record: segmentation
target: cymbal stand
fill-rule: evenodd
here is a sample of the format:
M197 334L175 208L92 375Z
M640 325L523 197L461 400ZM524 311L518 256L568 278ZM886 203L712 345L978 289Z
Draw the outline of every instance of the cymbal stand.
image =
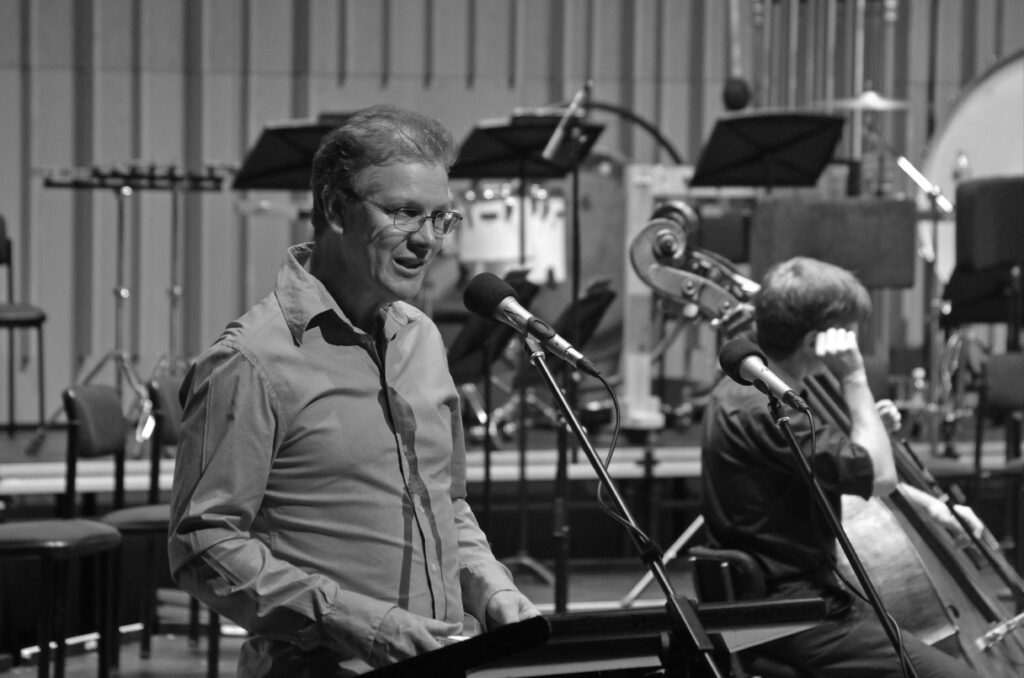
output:
M170 280L167 292L169 303L169 319L168 352L159 358L153 372L153 378L165 374L180 374L187 365L187 361L181 351L182 338L181 311L180 305L183 294L183 287L181 283L181 269L180 256L181 246L182 204L184 196L183 181L187 178L176 174L173 167L171 176L173 184L171 190Z
M942 310L942 301L937 292L937 269L939 245L939 230L940 214L952 214L954 209L953 205L937 185L933 183L926 177L903 155L897 154L896 165L929 197L930 205L932 252L924 257L925 263L924 296L926 316L926 332L925 343L929 378L928 401L926 405L928 437L932 456L938 456L939 439L939 391L941 382L939 378L941 354L941 349L937 344L940 331L939 321Z
M134 193L130 174L126 174L119 170L108 172L93 168L88 178L74 177L69 180L62 178L46 178L45 185L49 187L94 188L113 188L116 196L116 277L114 289L114 347L109 351L92 367L74 381L76 385L89 384L108 363L114 362L114 388L123 395L124 381L128 383L136 398L133 408L137 407L142 411L153 409L142 381L135 369L133 360L126 348L125 304L130 297L131 293L125 282L126 276L125 238L127 211L127 203ZM33 455L37 452L48 430L59 419L63 408L58 407L28 445L27 454Z
M139 189L171 189L175 193L182 187L197 189L215 188L219 189L222 179L211 166L203 175L179 174L173 168L167 173L158 172L156 167L152 165L147 167L131 166L127 168L73 168L46 176L44 186L80 189L108 188L114 190L117 198L116 229L116 243L117 277L113 291L115 297L114 314L114 347L89 369L81 371L73 383L77 385L90 383L108 363L115 362L114 386L122 396L126 381L135 396L130 412L139 414L135 438L140 443L148 438L153 429L152 405L145 385L135 368L134 359L126 348L128 344L124 305L132 294L126 284L127 275L126 240L127 200ZM47 432L61 416L63 407L58 406L27 446L26 454L33 455L37 453ZM177 248L178 198L175 194L174 203L172 255L175 259L171 266L177 271ZM172 282L172 304L177 314L177 302L180 297L180 286ZM179 332L176 318L171 331L176 336Z
M700 676L724 677L715 656L720 650L705 631L690 601L676 593L666 572L658 547L641 531L565 396L546 364L544 347L534 338L526 334L523 341L530 360L548 387L562 414L568 427L573 433L598 477L600 483L612 498L617 521L626 527L642 559L663 591L666 599L666 607L672 627L671 642L667 651L662 653L666 677Z

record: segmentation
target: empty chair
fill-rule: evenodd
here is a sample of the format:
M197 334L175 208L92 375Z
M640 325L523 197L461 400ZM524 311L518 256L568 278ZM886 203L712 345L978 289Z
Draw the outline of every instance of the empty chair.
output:
M140 653L143 658L149 657L151 649L151 638L156 626L156 590L162 574L169 572L166 558L156 558L156 545L166 541L170 520L170 504L159 502L159 466L162 446L160 442L168 439L170 430L176 430L176 411L169 407L159 386L150 390L160 397L155 411L156 425L151 441L146 504L126 506L126 444L130 426L123 413L121 396L115 388L105 385L80 385L65 390L63 400L69 426L67 453L67 482L63 508L65 517L73 518L77 511L77 476L78 462L85 459L112 458L114 471L113 510L99 518L102 522L117 528L124 538L144 540L144 555L137 568L143 581L138 615L143 627L140 642ZM111 596L114 602L110 636L114 641L111 663L114 667L119 665L119 640L116 630L120 587L114 587ZM216 676L216 662L207 670Z
M6 284L7 294L7 303L0 303L0 327L8 330L8 372L7 376L8 388L8 435L13 435L16 423L15 401L16 362L15 357L16 350L14 338L16 329L35 329L37 342L37 388L39 427L45 426L45 404L43 338L43 326L46 320L46 313L39 307L26 303L18 303L14 302L13 245L7 234L5 218L0 214L0 265L6 266L7 276Z
M760 564L750 555L742 551L731 549L720 549L703 546L693 546L688 552L693 569L693 581L698 600L702 602L728 602L763 599L766 594L766 585ZM810 674L777 658L761 654L755 647L737 653L733 672L738 676L752 675L767 678L808 678Z
M983 368L975 419L975 451L974 462L976 487L983 476L982 464L983 428L987 418L1001 419L1005 427L1005 465L998 471L986 474L994 478L1001 478L1005 488L1006 521L1008 536L1013 545L1013 563L1019 572L1024 572L1024 518L1020 515L1024 509L1024 483L1021 478L1024 471L1021 446L1024 421L1024 351L1013 351L989 356Z
M96 627L100 634L98 649L98 675L102 678L108 676L111 662L109 631L113 614L109 597L113 581L113 569L110 557L121 541L121 534L113 526L90 520L74 519L45 519L41 520L24 520L0 523L0 562L30 559L38 563L39 585L37 640L39 651L37 676L47 678L51 673L51 641L57 648L53 654L54 674L59 677L63 676L68 632L68 617L70 581L69 562L96 555L101 586L94 593L98 595Z
M150 448L152 456L151 461L150 487L148 501L152 504L159 502L159 464L165 448L176 448L179 442L182 410L179 398L179 391L182 381L180 376L168 374L150 381L147 386L149 398L153 406L154 426ZM208 610L207 639L207 675L211 678L216 678L219 659L220 616L212 610ZM194 598L190 598L190 617L189 634L190 642L194 644L198 643L199 613L199 602Z

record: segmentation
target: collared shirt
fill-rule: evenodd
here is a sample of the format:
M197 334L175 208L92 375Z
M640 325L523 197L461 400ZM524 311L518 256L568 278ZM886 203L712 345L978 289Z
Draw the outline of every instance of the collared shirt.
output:
M381 310L379 341L353 326L320 282L307 270L312 244L291 247L273 292L227 328L190 369L181 392L185 402L173 488L169 558L174 579L197 598L259 637L251 649L262 666L252 674L270 675L276 655L327 651L340 657L366 658L381 620L394 605L437 620L462 623L465 611L483 621L486 602L496 591L515 589L507 570L496 561L466 501L466 461L457 392L448 371L444 347L436 326L416 308L398 301Z
M786 437L769 412L767 395L724 378L713 390L704 417L702 456L703 512L712 547L739 549L752 555L762 564L770 592L799 580L830 586L834 585L828 560L835 555L836 541L817 504ZM868 499L872 492L873 466L866 449L853 443L839 428L815 419L815 454L810 459L811 465L837 516L841 514L841 494L854 494ZM792 431L805 455L811 450L811 428L804 414L786 409Z

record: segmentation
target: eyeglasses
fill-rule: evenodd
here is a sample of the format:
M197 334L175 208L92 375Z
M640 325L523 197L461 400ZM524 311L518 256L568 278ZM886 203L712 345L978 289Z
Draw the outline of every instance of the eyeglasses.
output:
M463 218L460 213L452 210L427 213L413 208L405 207L391 209L377 202L350 191L345 191L350 196L378 210L391 218L395 228L406 233L416 233L428 219L435 234L442 236L449 234L456 228Z

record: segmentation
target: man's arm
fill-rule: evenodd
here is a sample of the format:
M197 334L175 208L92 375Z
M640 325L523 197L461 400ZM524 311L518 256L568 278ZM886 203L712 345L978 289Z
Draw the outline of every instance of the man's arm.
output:
M840 381L843 397L850 415L850 441L866 450L871 459L873 468L873 496L886 496L896 488L897 476L890 440L878 411L869 387L867 375L854 332L840 328L830 328L816 336L815 351Z
M305 649L324 645L354 657L368 659L379 625L394 605L343 589L323 575L309 573L275 556L268 547L248 532L260 506L280 436L277 409L273 393L259 369L237 351L222 347L201 360L186 379L187 396L171 498L172 524L168 547L172 576L179 585L207 605L252 632L293 643Z

